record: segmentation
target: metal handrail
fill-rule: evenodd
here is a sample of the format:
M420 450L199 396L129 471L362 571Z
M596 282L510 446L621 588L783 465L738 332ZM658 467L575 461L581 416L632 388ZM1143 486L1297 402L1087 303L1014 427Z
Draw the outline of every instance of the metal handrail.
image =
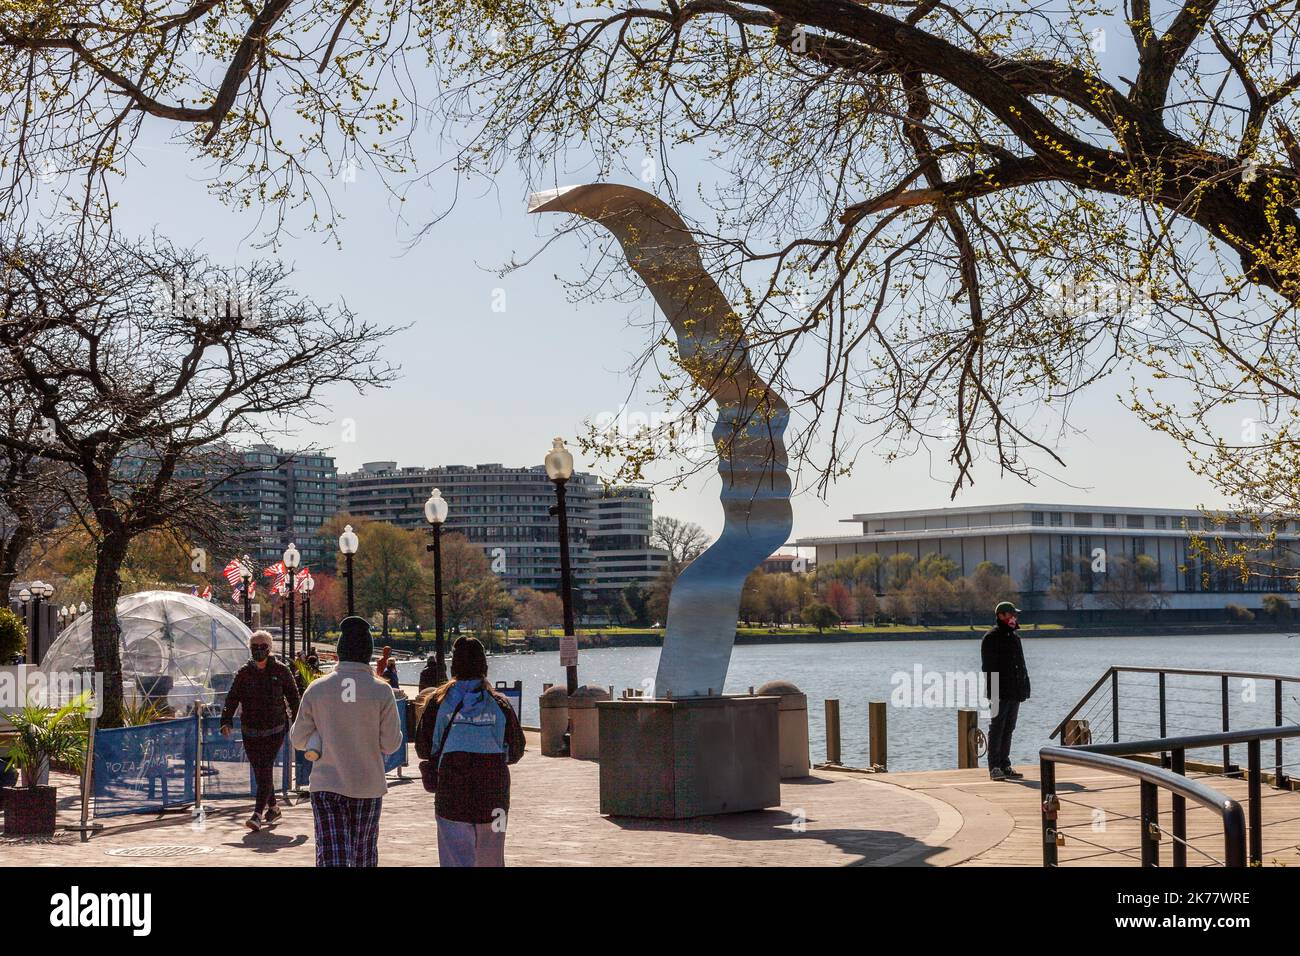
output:
M1057 865L1056 829L1051 825L1060 803L1055 794L1055 764L1063 763L1108 771L1137 779L1141 787L1141 845L1143 865L1155 865L1158 854L1159 813L1155 787L1167 788L1172 796L1173 835L1176 841L1173 856L1174 865L1186 864L1186 799L1219 813L1224 829L1226 866L1241 866L1262 860L1261 741L1300 738L1300 724L1132 741L1092 744L1068 747L1050 746L1040 749L1044 865ZM1249 829L1240 804L1207 785L1184 777L1186 751L1247 743L1249 754L1247 778ZM1172 770L1125 758L1136 754L1172 754Z
M1131 665L1111 665L1102 675L1085 693L1053 730L1049 735L1049 739L1060 738L1067 723L1091 700L1093 696L1106 682L1115 678L1121 673L1152 673L1162 675L1171 674L1175 675L1264 680L1277 682L1300 683L1300 676L1255 672Z
M1133 741L1125 741L1072 746L1068 750L1115 756L1162 753L1177 750L1191 750L1276 739L1288 739L1300 737L1300 724L1283 727L1270 727Z
M1105 771L1137 779L1142 787L1142 860L1145 865L1154 865L1154 851L1149 830L1159 822L1154 813L1154 788L1163 787L1179 798L1193 801L1218 814L1224 829L1225 866L1240 867L1246 866L1246 830L1245 815L1239 803L1207 785L1166 769L1104 753L1098 753L1078 747L1047 746L1040 749L1040 777L1043 800L1042 820L1044 866L1058 865L1055 820L1055 765L1061 763Z

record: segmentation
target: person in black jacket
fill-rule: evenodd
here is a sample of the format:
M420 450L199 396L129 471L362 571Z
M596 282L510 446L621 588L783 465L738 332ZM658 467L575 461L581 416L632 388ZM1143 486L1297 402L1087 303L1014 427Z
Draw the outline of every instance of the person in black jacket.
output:
M988 740L987 756L990 778L994 780L1022 779L1023 775L1014 770L1010 762L1011 739L1016 725L1020 703L1030 698L1030 682L1020 639L1017 634L1019 609L1010 602L1005 601L998 604L995 610L997 624L984 636L981 648L982 668L986 676L992 715Z
M235 715L239 710L243 743L256 782L256 800L254 812L246 823L249 829L256 831L265 823L273 823L282 815L277 806L272 773L274 762L282 746L289 724L296 716L299 703L299 692L295 677L284 663L271 655L272 638L269 632L261 630L251 633L249 640L251 659L236 674L226 697L221 722L221 733L228 737L232 734Z

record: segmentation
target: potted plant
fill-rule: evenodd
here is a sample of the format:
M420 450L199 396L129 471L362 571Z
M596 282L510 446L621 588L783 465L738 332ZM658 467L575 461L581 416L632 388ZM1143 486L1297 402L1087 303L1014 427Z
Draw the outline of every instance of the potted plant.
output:
M6 835L52 834L55 828L57 787L37 785L42 769L54 763L80 771L85 755L85 715L88 709L89 692L80 695L58 709L30 706L21 708L8 716L15 730L10 742L6 768L19 770L21 785L4 791L4 831Z

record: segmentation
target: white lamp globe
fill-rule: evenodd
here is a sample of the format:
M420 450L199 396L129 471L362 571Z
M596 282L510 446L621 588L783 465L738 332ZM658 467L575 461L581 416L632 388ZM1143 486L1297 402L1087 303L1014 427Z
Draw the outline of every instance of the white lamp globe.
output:
M290 543L283 554L283 561L286 568L290 570L297 569L301 562L301 555L294 543Z
M349 523L345 528L338 541L340 552L346 555L351 555L357 552L359 540L353 529Z
M548 477L553 481L567 480L572 476L574 462L572 454L566 448L562 438L557 437L553 439L553 446L546 456L544 462Z
M439 489L434 488L424 506L424 513L427 522L432 525L439 525L445 522L448 512L448 506Z

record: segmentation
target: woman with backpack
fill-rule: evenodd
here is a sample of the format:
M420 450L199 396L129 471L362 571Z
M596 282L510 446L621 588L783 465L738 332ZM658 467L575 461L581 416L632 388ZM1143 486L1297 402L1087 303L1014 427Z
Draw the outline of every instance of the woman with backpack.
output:
M450 681L435 689L416 730L416 749L427 788L434 788L440 866L504 866L504 845L510 793L509 766L522 758L526 741L512 705L487 682L487 657L478 639L462 635L453 646Z

